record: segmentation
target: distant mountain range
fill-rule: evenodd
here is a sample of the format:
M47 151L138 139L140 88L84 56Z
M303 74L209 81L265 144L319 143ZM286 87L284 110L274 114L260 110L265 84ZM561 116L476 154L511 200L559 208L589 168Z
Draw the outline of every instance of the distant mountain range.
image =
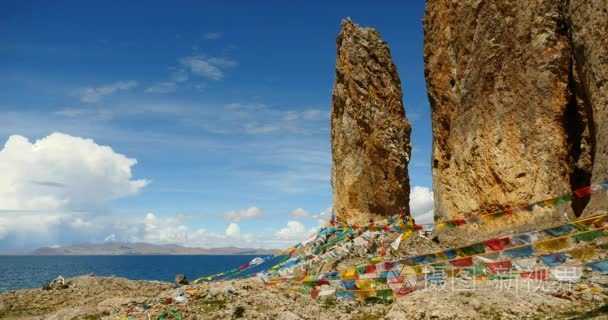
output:
M232 246L228 247L212 248L186 247L174 244L160 245L145 243L131 243L111 242L113 243L93 244L84 244L55 247L42 247L25 254L32 255L270 255L274 254L277 250L256 248L240 248Z

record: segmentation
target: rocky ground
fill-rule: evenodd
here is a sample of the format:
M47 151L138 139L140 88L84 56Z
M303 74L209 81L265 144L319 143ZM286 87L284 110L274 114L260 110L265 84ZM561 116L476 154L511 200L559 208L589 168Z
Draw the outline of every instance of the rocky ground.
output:
M302 296L286 284L268 288L258 280L250 279L208 284L178 286L163 282L135 281L113 277L82 276L66 280L65 286L56 285L52 288L25 290L0 294L0 319L160 319L236 319L348 319L358 320L385 319L608 319L608 277L590 274L577 284L558 283L553 281L538 282L509 280L478 282L473 290L469 284L457 283L441 290L437 289L416 291L393 302L340 300L330 297L314 299L308 296Z

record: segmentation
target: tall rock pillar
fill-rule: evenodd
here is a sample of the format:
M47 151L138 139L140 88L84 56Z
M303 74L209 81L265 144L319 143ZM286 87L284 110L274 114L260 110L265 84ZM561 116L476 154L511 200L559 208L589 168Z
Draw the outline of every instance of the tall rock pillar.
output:
M564 13L572 48L574 64L573 68L578 76L576 91L589 116L590 124L589 129L591 144L591 153L593 165L591 179L592 183L596 184L608 181L608 36L608 1L602 0L567 0L565 4ZM608 212L608 197L605 191L592 196L591 200L585 209L585 214L591 215L601 211Z
M406 118L402 98L401 83L387 45L376 30L359 26L348 19L342 22L342 28L337 40L336 77L334 86L331 119L333 210L339 220L351 223L366 223L371 219L377 219L396 214L402 209L409 210L409 179L407 166L410 158L411 147L410 138L411 127Z
M427 89L432 110L433 140L432 170L435 201L435 219L440 221L486 211L492 211L525 204L564 194L574 188L588 184L590 175L590 152L588 142L587 113L582 110L572 89L575 81L572 69L571 48L562 12L563 0L502 1L498 0L428 0L424 22L425 44L424 52ZM573 210L566 212L537 212L518 221L505 221L494 226L486 226L478 233L488 235L496 231L513 232L523 228L530 228L557 223ZM452 237L456 242L470 239L475 233L466 231Z

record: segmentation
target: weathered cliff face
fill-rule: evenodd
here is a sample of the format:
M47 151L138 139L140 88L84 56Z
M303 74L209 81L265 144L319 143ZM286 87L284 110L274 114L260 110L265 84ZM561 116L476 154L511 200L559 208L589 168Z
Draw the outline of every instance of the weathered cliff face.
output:
M336 77L333 92L333 101L331 115L333 209L339 220L353 223L363 223L386 216L397 214L401 208L409 209L409 180L407 168L411 150L410 136L411 128L405 117L400 80L390 54L390 50L377 31L370 28L362 28L346 19L342 24L342 29L337 39Z
M574 64L573 68L579 80L575 89L590 119L589 131L591 139L591 154L593 161L593 166L591 179L593 183L600 183L608 180L608 36L608 1L602 0L571 0L565 2L564 14L572 49ZM608 210L608 199L605 192L593 196L585 210L585 214L592 214L600 210Z
M572 90L577 80L572 68L572 51L563 17L563 3L559 0L503 1L485 0L428 0L424 22L425 42L424 56L427 86L432 112L433 134L433 154L432 163L436 220L445 220L481 210L490 211L521 205L563 194L575 188L589 183L591 167L590 132L587 126L587 113L580 102L582 98ZM561 214L541 220L536 215L534 225L554 223L563 218ZM520 219L508 227L530 224L530 219ZM585 204L575 203L573 207L578 215ZM489 233L504 226L486 229Z

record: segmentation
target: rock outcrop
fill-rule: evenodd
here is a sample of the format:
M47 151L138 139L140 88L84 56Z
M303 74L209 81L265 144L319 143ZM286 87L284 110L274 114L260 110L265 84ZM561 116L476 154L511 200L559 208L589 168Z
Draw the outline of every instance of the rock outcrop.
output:
M608 2L603 0L570 0L565 3L564 14L572 49L574 64L573 69L578 76L576 91L581 98L581 102L586 108L587 114L591 115L589 129L591 140L591 154L593 161L593 166L591 179L594 184L600 183L608 180L608 37ZM604 192L592 197L585 210L587 214L592 214L598 210L608 210L608 198Z
M593 170L593 182L605 181L608 167L606 121L606 73L606 1L586 1L538 0L509 2L489 0L428 0L424 21L425 43L424 57L428 94L432 110L433 134L433 155L432 162L436 220L444 220L481 211L493 211L557 196L590 184ZM581 215L589 199L573 201L569 214ZM561 214L540 221L537 213L533 226L555 223L565 215ZM530 224L530 219L524 219L514 224Z
M409 179L407 167L410 157L411 148L410 137L411 127L406 118L402 98L401 83L387 45L376 30L369 28L361 28L348 19L342 22L342 29L337 39L336 77L334 87L331 117L333 209L339 220L354 223L361 223L399 213L399 209L409 210Z

